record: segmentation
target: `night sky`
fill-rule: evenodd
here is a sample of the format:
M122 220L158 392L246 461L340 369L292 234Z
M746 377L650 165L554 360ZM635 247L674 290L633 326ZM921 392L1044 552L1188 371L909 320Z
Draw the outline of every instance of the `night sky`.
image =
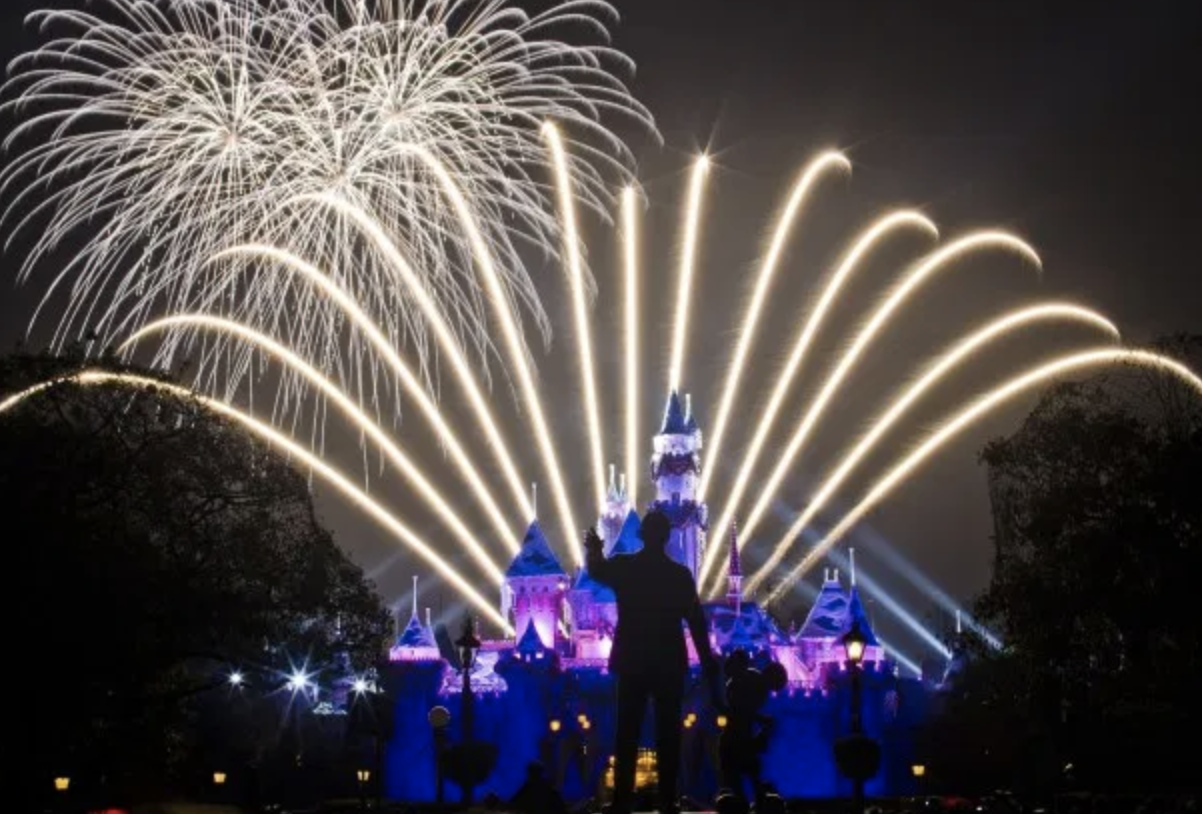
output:
M737 325L774 215L804 161L828 146L846 150L855 167L852 177L823 182L790 244L737 406L740 419L724 447L733 454L752 436L752 417L767 398L809 300L855 233L883 211L901 205L920 207L948 237L985 225L1011 229L1032 243L1045 259L1041 276L1014 259L990 253L939 279L874 348L825 420L804 461L782 493L782 513L801 505L859 431L930 355L1001 310L1043 299L1071 299L1106 312L1134 343L1177 331L1202 331L1202 276L1195 258L1202 162L1194 123L1202 93L1202 6L1194 2L1134 3L892 2L855 0L634 0L617 4L624 15L614 43L639 63L632 90L656 114L666 145L631 132L651 206L644 227L644 300L648 315L645 428L659 416L666 382L681 206L691 158L704 148L717 163L706 206L685 388L691 391L704 430L712 419ZM988 438L1011 431L1033 402L1028 400L971 432L871 517L868 526L954 597L967 599L988 580L992 548L985 474L975 457ZM1091 345L1098 337L1076 328L1035 331L1028 339L1006 343L928 401L863 472L876 475L937 419L982 387L1058 350ZM569 309L557 271L542 275L557 334L541 368L581 517L590 482ZM919 238L902 238L874 257L829 324L785 417L794 423L853 331L904 265L931 247ZM611 228L589 221L590 263L601 287L595 326L610 448L619 455L619 273ZM390 601L403 601L416 567L382 534L334 499L322 498L323 513ZM7 253L0 292L0 341L9 346L24 335L45 275L15 288L16 254ZM932 602L867 550L859 562L919 618L931 614ZM47 2L5 0L0 15L0 47L6 59L37 41L20 23L26 12ZM929 654L876 602L877 625L911 657ZM718 514L736 462L728 454L710 493L712 517ZM423 586L423 602L448 609L452 601L429 579ZM767 522L749 547L768 546L784 526ZM850 506L871 482L859 477L839 495ZM336 437L326 447L353 464L361 460L351 440L338 450ZM414 526L439 534L414 508ZM808 604L799 597L788 613L803 614ZM532 443L528 467L538 477ZM403 493L391 502L406 513Z

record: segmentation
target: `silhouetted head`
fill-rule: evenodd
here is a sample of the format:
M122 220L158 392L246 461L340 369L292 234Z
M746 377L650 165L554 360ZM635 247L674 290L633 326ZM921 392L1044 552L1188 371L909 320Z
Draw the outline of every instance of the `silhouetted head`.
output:
M671 531L671 522L666 514L658 510L650 510L643 517L640 525L639 536L645 546L653 550L663 550L669 539Z
M778 662L774 661L765 666L763 673L768 689L773 692L780 692L787 686L788 680L787 670Z
M528 763L526 769L528 779L541 779L545 773L545 767L541 762L536 760Z

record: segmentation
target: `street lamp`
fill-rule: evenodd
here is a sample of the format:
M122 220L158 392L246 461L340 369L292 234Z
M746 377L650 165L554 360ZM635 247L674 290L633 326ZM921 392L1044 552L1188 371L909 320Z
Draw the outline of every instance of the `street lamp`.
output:
M553 733L558 733L561 729L562 725L561 721L557 719L552 719L549 724L550 731Z
M916 764L911 766L912 777L921 778L925 777L926 771L925 765L920 764Z
M880 766L880 746L864 734L862 714L862 679L863 661L868 642L859 620L855 619L851 628L841 639L849 668L851 685L850 735L839 739L835 745L836 762L841 772L853 782L853 811L859 814L864 812L864 789L865 781L876 774Z
M482 645L476 634L474 618L469 614L465 619L463 631L454 644L458 649L461 668L466 674L474 665L477 653Z
M366 796L366 786L371 776L371 771L367 769L357 769L356 776L358 782L360 799L360 809L366 811L367 807Z
M462 633L454 643L458 651L462 676L461 709L462 726L460 754L466 759L469 750L475 747L473 732L474 695L471 683L471 671L475 664L478 651L483 646L476 634L475 618L469 613L465 619ZM470 782L460 782L463 796L463 802L469 806L474 802L474 785Z
M221 771L215 771L212 775L213 783L218 786L224 785L226 783L227 777L226 773Z
M65 776L54 777L54 786L57 792L66 792L69 790L70 782L70 777Z

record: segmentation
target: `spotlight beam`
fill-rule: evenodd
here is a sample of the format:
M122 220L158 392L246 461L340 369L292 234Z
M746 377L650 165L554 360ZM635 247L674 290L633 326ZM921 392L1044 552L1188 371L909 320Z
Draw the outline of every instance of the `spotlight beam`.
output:
M1099 313L1076 305L1064 303L1049 303L1013 311L991 322L959 342L936 360L924 374L891 403L888 409L852 449L840 457L840 464L824 483L783 537L771 550L771 555L748 580L747 590L752 593L769 575L770 570L779 565L806 528L826 506L837 490L857 467L876 447L880 440L897 422L903 418L914 404L955 370L993 342L1040 321L1063 322L1076 322L1099 329L1117 341L1120 335L1117 327Z
M708 441L710 458L718 460L729 417L752 343L787 240L813 187L826 171L838 169L846 173L851 173L851 164L841 152L828 151L821 154L803 169L781 214L766 257L759 272L749 307L737 332L739 337L722 392L713 429ZM703 471L697 487L698 501L703 499L715 468L709 467Z
M216 413L239 423L251 432L299 460L312 471L329 483L417 554L436 570L487 618L512 636L512 628L488 600L460 575L458 570L441 557L434 549L380 504L356 486L344 475L303 446L266 423L222 401L195 393L185 388L137 375L95 370L88 370L35 385L0 401L0 413L7 411L29 398L57 384L76 383L83 385L117 384L132 387L162 391L181 398L192 399Z
M512 553L520 551L520 540L515 537L512 525L506 521L499 506L452 428L417 376L396 350L380 328L347 292L316 267L288 251L265 244L245 244L227 249L213 256L209 264L237 256L258 257L278 264L315 286L325 297L329 298L363 335L397 377L407 393L416 401L424 417L434 428L461 476L468 483L471 492L490 519L495 532ZM514 496L522 501L530 500L523 487ZM500 458L506 451L492 450Z
M852 344L842 356L795 431L786 449L761 492L761 496L744 523L745 533L750 535L764 516L782 483L793 467L812 430L842 383L854 368L864 351L888 324L895 313L921 285L937 273L949 267L950 263L975 252L990 248L1007 249L1025 258L1039 269L1040 260L1033 248L1015 236L999 231L984 231L967 235L932 253L907 274L861 330Z
M863 499L832 529L814 547L787 575L768 597L765 604L773 603L792 584L803 575L861 520L932 457L963 431L1017 397L1060 376L1095 367L1122 364L1150 369L1177 377L1202 397L1202 378L1178 361L1158 353L1141 350L1108 348L1086 351L1053 359L1011 379L996 387L944 422L915 449L879 479Z
M505 574L478 541L479 536L468 529L438 490L425 476L423 472L383 430L337 386L306 361L275 340L238 322L203 314L185 314L166 317L149 323L137 331L120 346L122 352L149 335L179 328L196 328L217 331L232 335L259 348L303 377L334 403L353 425L372 439L426 501L437 516L468 551L476 563L497 586L503 584Z
M826 284L818 300L807 317L785 367L779 375L769 403L760 418L752 440L743 456L734 484L726 500L726 506L715 527L714 539L723 539L740 501L749 487L755 467L783 406L792 389L816 335L849 279L859 269L864 258L871 250L894 231L903 227L913 227L937 237L938 231L934 224L920 213L906 210L899 210L883 216L861 233ZM705 586L705 580L716 560L720 546L707 547L698 585Z

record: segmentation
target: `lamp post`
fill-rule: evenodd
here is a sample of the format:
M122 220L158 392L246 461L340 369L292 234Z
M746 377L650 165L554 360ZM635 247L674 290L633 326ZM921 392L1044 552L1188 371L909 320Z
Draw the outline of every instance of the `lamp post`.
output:
M475 618L469 614L465 619L463 631L454 644L458 650L462 677L461 710L462 727L461 741L464 745L473 743L474 692L471 684L471 671L474 666L477 654L482 644L476 635ZM470 805L474 802L474 786L469 782L463 788L463 802Z
M851 686L850 735L839 739L835 745L836 762L842 774L853 781L853 811L857 814L863 814L865 805L864 794L865 781L876 774L880 766L880 746L864 734L862 712L862 664L867 644L867 639L857 619L842 640L850 675Z
M366 792L367 784L371 777L371 771L366 769L359 769L355 772L358 783L361 810L366 811L367 807L367 797Z

